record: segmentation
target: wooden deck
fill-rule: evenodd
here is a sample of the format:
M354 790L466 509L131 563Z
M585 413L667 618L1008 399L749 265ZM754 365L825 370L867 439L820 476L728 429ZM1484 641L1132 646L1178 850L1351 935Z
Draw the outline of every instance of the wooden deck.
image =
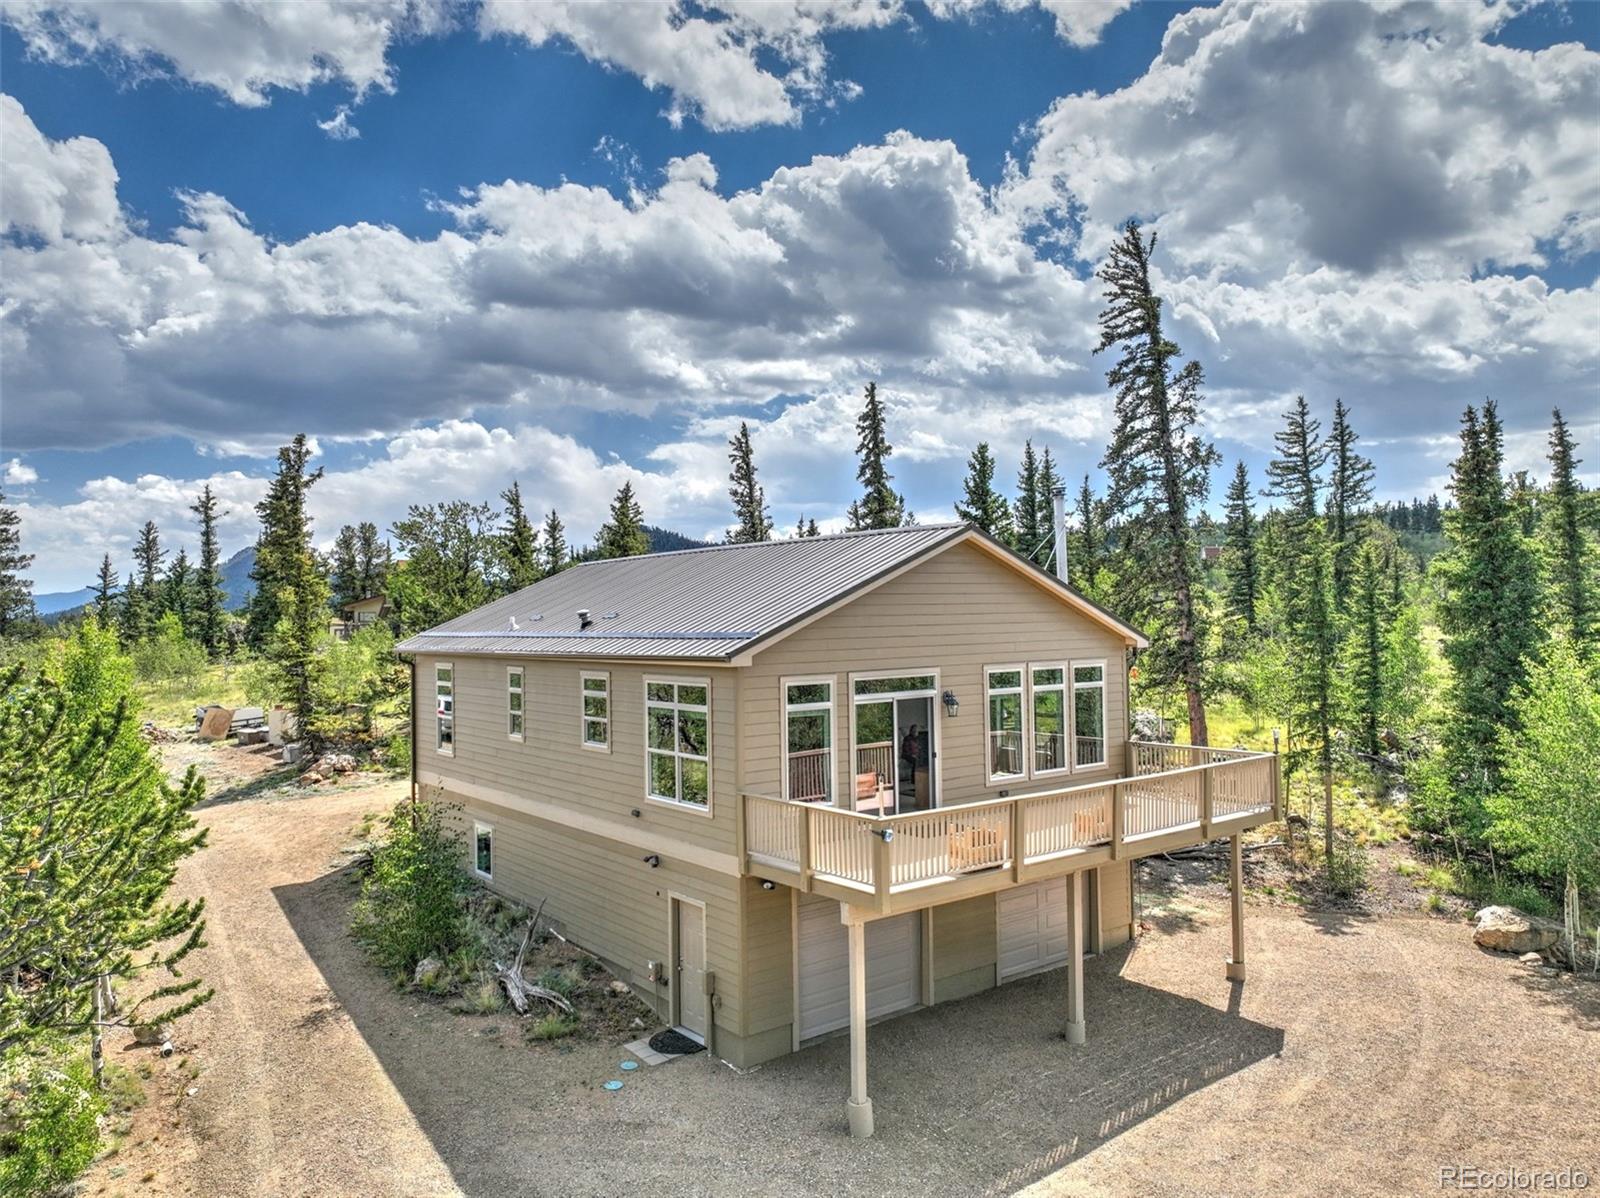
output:
M1116 860L1129 859L1206 842L1279 817L1279 765L1274 754L1131 741L1127 777L1048 791L949 806L930 811L878 817L825 804L746 794L741 799L740 858L747 873L884 914L934 905Z

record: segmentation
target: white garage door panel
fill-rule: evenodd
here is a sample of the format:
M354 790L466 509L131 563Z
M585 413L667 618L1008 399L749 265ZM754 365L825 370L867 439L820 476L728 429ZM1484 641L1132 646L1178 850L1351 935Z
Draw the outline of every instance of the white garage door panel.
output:
M1065 962L1068 954L1067 877L1060 877L1002 891L997 895L999 977L1001 981L1050 968Z
M801 897L798 920L800 1037L805 1039L849 1025L848 935L835 901ZM866 929L868 1016L874 1018L916 1005L920 998L921 917L916 913L868 922Z

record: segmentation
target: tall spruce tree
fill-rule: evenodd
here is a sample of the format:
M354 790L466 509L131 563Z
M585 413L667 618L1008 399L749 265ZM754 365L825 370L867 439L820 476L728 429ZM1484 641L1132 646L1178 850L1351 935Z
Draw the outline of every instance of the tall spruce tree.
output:
M1584 521L1575 469L1582 461L1576 457L1576 443L1559 409L1554 409L1548 444L1552 471L1549 489L1550 503L1548 513L1543 517L1545 556L1550 584L1551 607L1557 624L1573 641L1580 655L1596 640L1595 599L1595 549Z
M1444 520L1449 546L1434 563L1442 591L1437 608L1443 639L1443 653L1453 670L1447 698L1451 714L1444 727L1443 740L1450 765L1462 785L1470 823L1478 822L1478 800L1498 784L1501 763L1499 730L1515 727L1514 692L1526 682L1525 662L1539 647L1538 584L1532 549L1521 531L1503 479L1503 435L1495 404L1489 400L1480 413L1469 405L1462 419L1461 453L1452 465L1452 490L1456 509Z
M801 538L818 537L820 533L816 520L812 518L808 519L802 515L797 522L796 537Z
M729 440L730 482L730 497L733 502L736 522L727 535L730 543L752 543L770 540L773 528L763 490L758 481L750 434L746 421L741 421L738 432Z
M1065 490L1064 479L1058 472L1051 450L1047 445L1039 454L1039 459L1036 492L1040 526L1040 547L1033 560L1055 570L1055 531L1054 504L1056 492Z
M556 510L552 509L546 516L543 524L541 538L541 563L543 575L548 576L558 573L569 565L569 554L563 524Z
M866 384L863 410L857 420L858 444L858 480L864 488L862 496L851 504L848 513L849 529L866 530L899 527L907 523L904 500L891 486L893 475L887 470L887 461L894 450L887 438L885 412L874 381Z
M1069 538L1071 556L1069 578L1077 590L1091 597L1099 597L1101 575L1105 565L1106 541L1102 505L1095 497L1087 473L1081 482L1074 508L1078 530Z
M1046 547L1045 543L1050 534L1048 496L1042 505L1039 490L1039 463L1030 440L1025 442L1018 477L1014 514L1016 550L1031 560L1041 557Z
M226 622L226 594L222 586L220 551L217 526L221 513L211 487L207 483L198 500L189 508L199 520L200 542L200 555L194 582L194 625L196 637L212 658L218 657L224 647Z
M1329 535L1333 552L1333 585L1335 608L1341 615L1346 612L1356 555L1361 543L1360 513L1371 501L1374 472L1372 462L1354 448L1359 438L1350 423L1348 410L1340 399L1336 399L1327 442L1330 471L1328 501Z
M969 459L968 472L963 485L963 498L954 505L955 514L963 521L974 526L1005 544L1010 545L1015 542L1015 532L1012 524L1010 503L994 489L995 462L987 442L979 442Z
M119 579L110 555L105 553L96 579L92 608L101 629L116 629L116 598Z
M330 602L335 609L341 609L363 598L359 574L357 534L354 526L347 524L340 527L327 563L330 586Z
M1095 352L1118 348L1120 356L1106 376L1116 395L1116 428L1101 465L1108 474L1107 510L1118 526L1120 555L1128 564L1117 572L1126 592L1120 605L1127 616L1156 634L1145 662L1153 684L1179 686L1185 694L1191 742L1200 745L1209 743L1205 707L1205 639L1197 585L1198 561L1190 530L1190 509L1204 502L1209 490L1209 472L1221 456L1199 433L1199 399L1204 374L1195 360L1176 367L1181 351L1162 331L1161 301L1150 284L1150 259L1157 237L1145 239L1136 221L1130 221L1099 272L1107 305L1100 317L1101 336Z
M1369 542L1362 547L1357 557L1351 583L1346 654L1358 744L1370 755L1380 752L1380 722L1387 706L1385 692L1385 663L1388 623L1391 616L1382 559Z
M37 616L32 593L32 584L25 573L31 568L35 555L21 553L19 512L5 503L4 493L0 491L0 636L12 635L32 627Z
M311 552L306 501L309 490L322 476L322 469L308 470L312 450L305 434L297 434L290 445L280 448L277 457L277 471L256 508L261 524L251 576L254 586L247 610L245 638L250 647L262 651L274 634L281 616L281 594L287 589L299 587L302 592L308 577L304 555Z
M163 611L161 581L163 572L161 563L166 554L160 545L159 529L153 521L147 521L140 530L133 549L135 564L127 579L120 622L122 637L127 644L147 639L152 634Z
M1323 786L1325 861L1333 861L1333 766L1334 736L1340 717L1339 680L1337 676L1338 630L1331 585L1332 547L1318 507L1329 450L1302 395L1285 415L1285 427L1274 435L1279 456L1268 463L1269 494L1286 500L1279 568L1286 640L1289 645L1291 721L1294 744L1289 755L1291 771L1307 763L1314 764Z
M176 616L185 637L193 637L193 604L194 572L189 561L186 548L181 547L169 567L162 584L162 609L164 614L169 612Z
M596 555L601 558L618 558L648 553L650 549L648 535L645 531L642 509L636 498L630 481L624 483L613 500L609 518L599 529L596 539Z
M1257 619L1257 600L1261 591L1257 560L1256 528L1248 470L1242 459L1237 465L1226 495L1224 553L1228 574L1226 600L1229 613L1242 623L1248 632L1254 632Z
M537 538L537 534L526 514L521 495L519 482L515 481L500 495L506 506L503 524L500 531L500 547L502 582L504 590L508 593L517 591L537 581L541 576Z

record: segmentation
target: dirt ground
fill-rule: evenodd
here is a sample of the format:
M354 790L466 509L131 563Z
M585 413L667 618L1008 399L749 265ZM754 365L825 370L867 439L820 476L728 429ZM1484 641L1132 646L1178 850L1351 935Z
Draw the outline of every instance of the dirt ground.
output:
M1072 1048L1059 1038L1062 975L1050 973L873 1027L868 1063L880 1134L870 1142L850 1141L843 1120L848 1044L841 1038L740 1073L703 1055L624 1075L612 1044L526 1046L506 1017L468 1017L396 992L348 938L348 851L361 816L389 807L401 788L392 784L305 790L238 778L203 810L212 844L183 868L181 890L208 897L209 942L193 966L219 993L180 1027L173 1059L119 1046L121 1060L155 1062L158 1075L123 1147L91 1170L84 1193L178 1195L690 1194L1043 1195L1411 1194L1437 1192L1440 1166L1584 1168L1600 1178L1600 986L1476 949L1460 920L1253 904L1247 911L1248 983L1226 983L1227 911L1215 882L1144 879L1139 941L1086 963L1087 1046ZM600 1089L613 1076L628 1079L620 1093Z

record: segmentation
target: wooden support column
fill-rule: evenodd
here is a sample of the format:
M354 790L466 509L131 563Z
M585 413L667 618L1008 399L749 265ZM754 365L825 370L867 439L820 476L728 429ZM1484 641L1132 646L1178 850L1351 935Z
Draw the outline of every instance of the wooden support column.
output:
M850 1035L850 1095L847 1101L847 1117L851 1137L862 1138L872 1136L874 1130L873 1107L867 1092L867 988L865 946L865 923L858 918L847 923L849 967ZM850 918L846 908L845 917Z
M1084 906L1084 870L1078 870L1068 876L1067 895L1068 908L1067 1017L1065 1034L1069 1043L1082 1045L1086 1040L1083 994Z
M1229 980L1243 982L1245 977L1242 894L1243 890L1242 839L1238 833L1230 837L1230 887L1232 934L1232 955L1226 965L1226 975Z

